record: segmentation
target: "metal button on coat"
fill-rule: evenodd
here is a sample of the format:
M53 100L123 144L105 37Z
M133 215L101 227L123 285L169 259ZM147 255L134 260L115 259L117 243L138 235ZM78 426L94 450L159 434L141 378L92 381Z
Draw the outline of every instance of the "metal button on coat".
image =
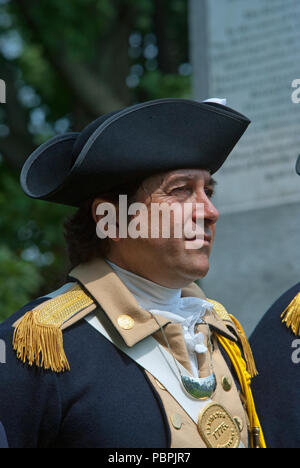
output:
M134 319L128 315L120 315L117 320L118 325L123 329L126 330L132 329L134 325Z
M232 381L231 377L227 376L223 376L222 379L222 385L223 389L227 392L231 390L232 386Z
M178 430L181 429L182 424L182 420L181 416L177 413L174 413L171 418L172 424L174 428Z

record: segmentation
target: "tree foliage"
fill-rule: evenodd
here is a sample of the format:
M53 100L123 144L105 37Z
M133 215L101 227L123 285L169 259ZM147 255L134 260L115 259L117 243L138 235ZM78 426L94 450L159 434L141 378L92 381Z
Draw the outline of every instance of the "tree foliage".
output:
M68 131L79 131L89 122L102 114L140 101L165 97L190 97L190 67L188 60L187 0L65 0L0 0L0 78L6 81L6 104L0 104L0 301L0 321L34 297L39 296L58 286L64 281L68 266L61 226L64 218L71 212L69 208L31 200L25 197L19 186L19 172L27 156L40 144L53 135Z

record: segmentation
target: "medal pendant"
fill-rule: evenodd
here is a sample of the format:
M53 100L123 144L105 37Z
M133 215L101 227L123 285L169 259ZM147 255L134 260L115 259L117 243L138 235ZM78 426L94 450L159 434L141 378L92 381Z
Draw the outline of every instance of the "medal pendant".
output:
M189 395L198 400L204 400L208 399L212 396L216 389L216 384L217 386L215 374L212 372L208 377L200 378L196 378L188 376L181 375L181 379L182 383L184 389Z

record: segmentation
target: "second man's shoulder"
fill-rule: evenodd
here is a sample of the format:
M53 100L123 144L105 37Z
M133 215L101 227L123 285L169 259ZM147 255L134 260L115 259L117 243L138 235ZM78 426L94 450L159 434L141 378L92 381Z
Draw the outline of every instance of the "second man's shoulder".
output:
M281 294L270 307L264 315L251 336L251 342L254 343L258 340L260 340L267 335L273 336L273 334L287 337L297 336L300 332L300 281L293 286Z
M297 295L300 293L300 281L293 286L284 292L272 305L269 309L270 313L283 312Z

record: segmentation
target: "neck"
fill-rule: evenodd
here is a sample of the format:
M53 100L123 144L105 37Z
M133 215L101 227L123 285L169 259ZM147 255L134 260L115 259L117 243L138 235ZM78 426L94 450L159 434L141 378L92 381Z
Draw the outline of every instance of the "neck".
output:
M181 288L176 289L168 288L147 279L134 273L122 268L106 258L105 260L113 269L123 282L136 298L140 305L152 307L159 306L161 308L167 308L178 301L181 296Z

